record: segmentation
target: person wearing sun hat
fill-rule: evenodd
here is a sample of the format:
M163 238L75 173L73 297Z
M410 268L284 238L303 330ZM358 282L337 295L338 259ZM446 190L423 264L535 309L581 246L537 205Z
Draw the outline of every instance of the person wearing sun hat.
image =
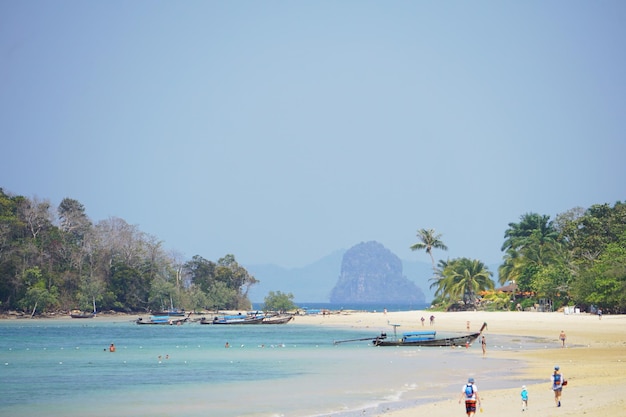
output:
M469 377L467 384L463 386L460 398L459 399L459 405L464 398L467 416L470 417L474 416L476 412L476 407L477 401L480 407L481 402L475 382L474 378Z
M561 407L561 398L562 390L564 383L564 375L560 372L560 368L558 365L554 367L554 371L551 377L552 387L553 392L554 390L554 395L555 403L557 407Z

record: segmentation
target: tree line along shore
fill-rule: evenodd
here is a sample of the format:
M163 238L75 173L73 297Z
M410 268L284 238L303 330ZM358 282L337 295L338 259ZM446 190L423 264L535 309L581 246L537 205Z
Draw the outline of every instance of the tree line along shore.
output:
M84 206L76 200L65 197L55 209L48 200L9 194L0 189L0 311L18 311L33 316L44 313L77 309L85 311L148 312L174 307L190 310L235 310L252 308L247 291L259 281L239 263L233 254L226 254L215 262L198 255L186 260L174 251L166 250L162 241L119 218L112 217L95 223L88 217ZM440 310L469 309L510 310L518 306L522 309L539 304L557 310L564 306L576 306L585 311L601 308L606 313L623 313L626 309L626 204L618 202L613 205L597 204L586 209L574 208L554 217L530 213L522 215L519 222L512 222L504 232L502 264L498 270L498 283L513 285L513 293L495 292L493 274L479 259L460 258L435 261L434 252L447 249L440 234L431 229L419 229L417 242L409 248L418 251L424 250L430 257L433 265L432 287L436 289L433 304ZM279 292L270 295L268 301L292 309L294 295Z

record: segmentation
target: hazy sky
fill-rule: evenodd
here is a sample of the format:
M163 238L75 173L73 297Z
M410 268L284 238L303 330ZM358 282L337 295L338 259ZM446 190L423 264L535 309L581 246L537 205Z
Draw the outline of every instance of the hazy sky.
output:
M363 241L377 240L403 259L431 262L425 253L409 251L419 228L435 228L450 250L435 253L436 258L468 257L498 264L506 225L529 211L553 216L573 208L626 200L626 1L184 1L0 1L0 185L6 192L51 200L55 208L65 196L81 201L94 223L115 215L190 258L197 254L213 261L231 252L241 264L274 263L284 266L303 266L336 250L347 249Z

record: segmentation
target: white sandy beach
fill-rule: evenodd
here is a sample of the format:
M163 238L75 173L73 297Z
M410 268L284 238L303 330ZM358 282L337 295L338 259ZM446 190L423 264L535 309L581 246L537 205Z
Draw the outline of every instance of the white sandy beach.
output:
M484 334L489 342L489 335L530 336L545 339L546 348L530 351L508 352L488 348L487 355L484 360L478 349L473 349L477 367L481 366L481 361L494 357L522 360L527 365L521 371L523 376L515 376L519 381L519 388L502 390L480 391L483 413L477 412L477 416L498 416L519 414L526 416L626 416L626 401L623 394L626 390L626 315L604 315L600 321L596 315L578 314L519 312L475 312L433 313L426 311L371 313L353 313L298 317L294 324L311 324L323 326L342 326L356 328L371 328L374 335L383 330L390 330L388 323L400 324L405 329L421 328L420 317L426 317L426 327L430 327L428 319L431 314L436 316L433 328L441 332L465 332L468 319L472 331L476 331L484 321L489 325ZM459 392L449 392L449 399L408 409L392 410L376 413L364 411L363 415L393 417L406 417L423 416L434 417L465 416L464 405L458 403L461 388L467 380L458 380ZM556 408L550 385L550 377L553 367L558 363L569 385L563 389L562 407ZM520 390L522 385L526 385L529 392L529 410L521 412ZM567 334L566 347L560 348L559 334L562 329ZM529 383L525 381L546 381L541 383ZM480 390L480 379L475 383Z

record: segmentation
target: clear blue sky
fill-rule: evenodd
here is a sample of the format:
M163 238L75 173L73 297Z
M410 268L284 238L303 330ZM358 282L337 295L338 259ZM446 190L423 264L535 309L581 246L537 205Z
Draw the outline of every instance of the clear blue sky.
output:
M333 252L369 240L377 240L403 259L430 261L426 253L410 252L418 228L432 228L441 233L450 251L435 253L436 258L468 257L498 264L506 225L529 211L553 216L573 208L626 200L626 1L308 1L0 1L0 186L7 192L50 200L56 207L65 196L81 201L94 223L115 215L164 241L164 246L189 258L197 254L213 261L231 252L241 264L272 263L284 266L303 266Z

